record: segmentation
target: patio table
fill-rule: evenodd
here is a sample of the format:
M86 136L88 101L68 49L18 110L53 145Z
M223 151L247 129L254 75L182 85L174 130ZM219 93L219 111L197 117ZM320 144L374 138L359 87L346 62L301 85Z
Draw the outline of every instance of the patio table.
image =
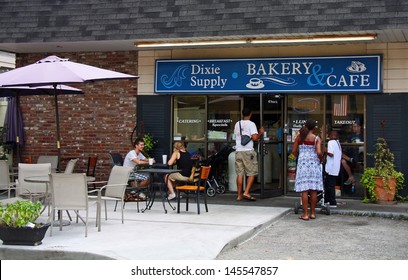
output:
M145 209L141 211L144 212L146 210L151 208L155 200L156 193L155 186L159 186L159 191L162 199L163 209L167 215L167 211L165 203L167 200L167 202L174 211L176 208L172 206L169 200L168 199L167 192L166 192L168 176L166 180L165 181L161 180L161 182L155 182L154 179L155 175L168 175L174 173L182 171L178 169L158 168L149 168L147 169L138 170L137 172L144 173L148 173L150 177L150 184L149 189L150 191L149 200L147 204Z

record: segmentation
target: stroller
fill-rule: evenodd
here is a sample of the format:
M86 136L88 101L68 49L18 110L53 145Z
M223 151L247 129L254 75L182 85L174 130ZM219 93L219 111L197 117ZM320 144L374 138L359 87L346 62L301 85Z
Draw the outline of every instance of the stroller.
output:
M222 165L223 161L228 159L229 154L234 150L228 145L223 147L220 151L210 156L205 160L199 163L202 165L211 165L211 169L209 177L207 181L206 192L209 197L213 197L217 194L221 194L225 193L226 189L227 182L226 181L226 177L223 171Z

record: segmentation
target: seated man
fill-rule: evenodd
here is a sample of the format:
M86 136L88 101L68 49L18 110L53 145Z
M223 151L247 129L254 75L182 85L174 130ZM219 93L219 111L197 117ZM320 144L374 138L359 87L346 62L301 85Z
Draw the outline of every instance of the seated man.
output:
M346 153L342 153L342 161L341 159L342 166L346 172L349 178L345 181L344 185L349 185L354 183L354 177L350 164L356 163L360 161L359 148L357 147L354 147L347 149ZM360 123L357 120L352 126L353 133L348 137L348 143L363 143L364 141L364 137L362 132Z
M134 149L128 152L124 160L123 166L127 166L135 168L138 166L143 165L148 165L149 163L148 159L144 156L142 152L144 148L144 142L142 138L137 138L134 142ZM130 177L134 179L134 180L138 182L138 186L143 187L149 185L149 178L148 174L144 174L136 172ZM136 184L132 181L131 184L133 188Z

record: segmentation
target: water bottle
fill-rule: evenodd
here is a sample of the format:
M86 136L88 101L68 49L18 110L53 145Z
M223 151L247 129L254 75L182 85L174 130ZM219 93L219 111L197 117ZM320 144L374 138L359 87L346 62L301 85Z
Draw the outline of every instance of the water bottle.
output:
M355 187L356 186L352 185L351 190L352 193L356 192L355 191Z

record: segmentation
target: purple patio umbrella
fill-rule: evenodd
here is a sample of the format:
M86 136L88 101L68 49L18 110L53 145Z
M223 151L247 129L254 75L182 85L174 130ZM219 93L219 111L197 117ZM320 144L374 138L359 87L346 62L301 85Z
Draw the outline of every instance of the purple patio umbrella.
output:
M3 142L7 143L20 146L24 145L25 138L24 133L22 122L22 115L20 110L19 110L17 97L11 96L8 100L8 104L5 119L4 127L6 131L3 137Z
M56 89L58 85L65 84L89 82L90 81L122 79L137 79L139 76L130 75L114 71L104 69L84 64L69 61L68 59L60 58L56 56L50 56L32 64L14 69L4 73L0 74L0 87L17 86L31 86L51 85ZM57 94L55 94L56 119L57 127L57 143L58 155L60 159L60 141L59 120L57 101Z
M4 87L0 87L0 97L9 97L8 101L8 105L6 113L5 124L6 133L5 133L3 141L7 143L11 144L17 148L17 158L19 162L21 161L20 148L24 145L25 139L22 117L19 104L19 97L25 95L49 95L72 94L82 94L83 92L79 89L63 85L59 85L55 88L49 85L48 86L28 87L29 86Z

